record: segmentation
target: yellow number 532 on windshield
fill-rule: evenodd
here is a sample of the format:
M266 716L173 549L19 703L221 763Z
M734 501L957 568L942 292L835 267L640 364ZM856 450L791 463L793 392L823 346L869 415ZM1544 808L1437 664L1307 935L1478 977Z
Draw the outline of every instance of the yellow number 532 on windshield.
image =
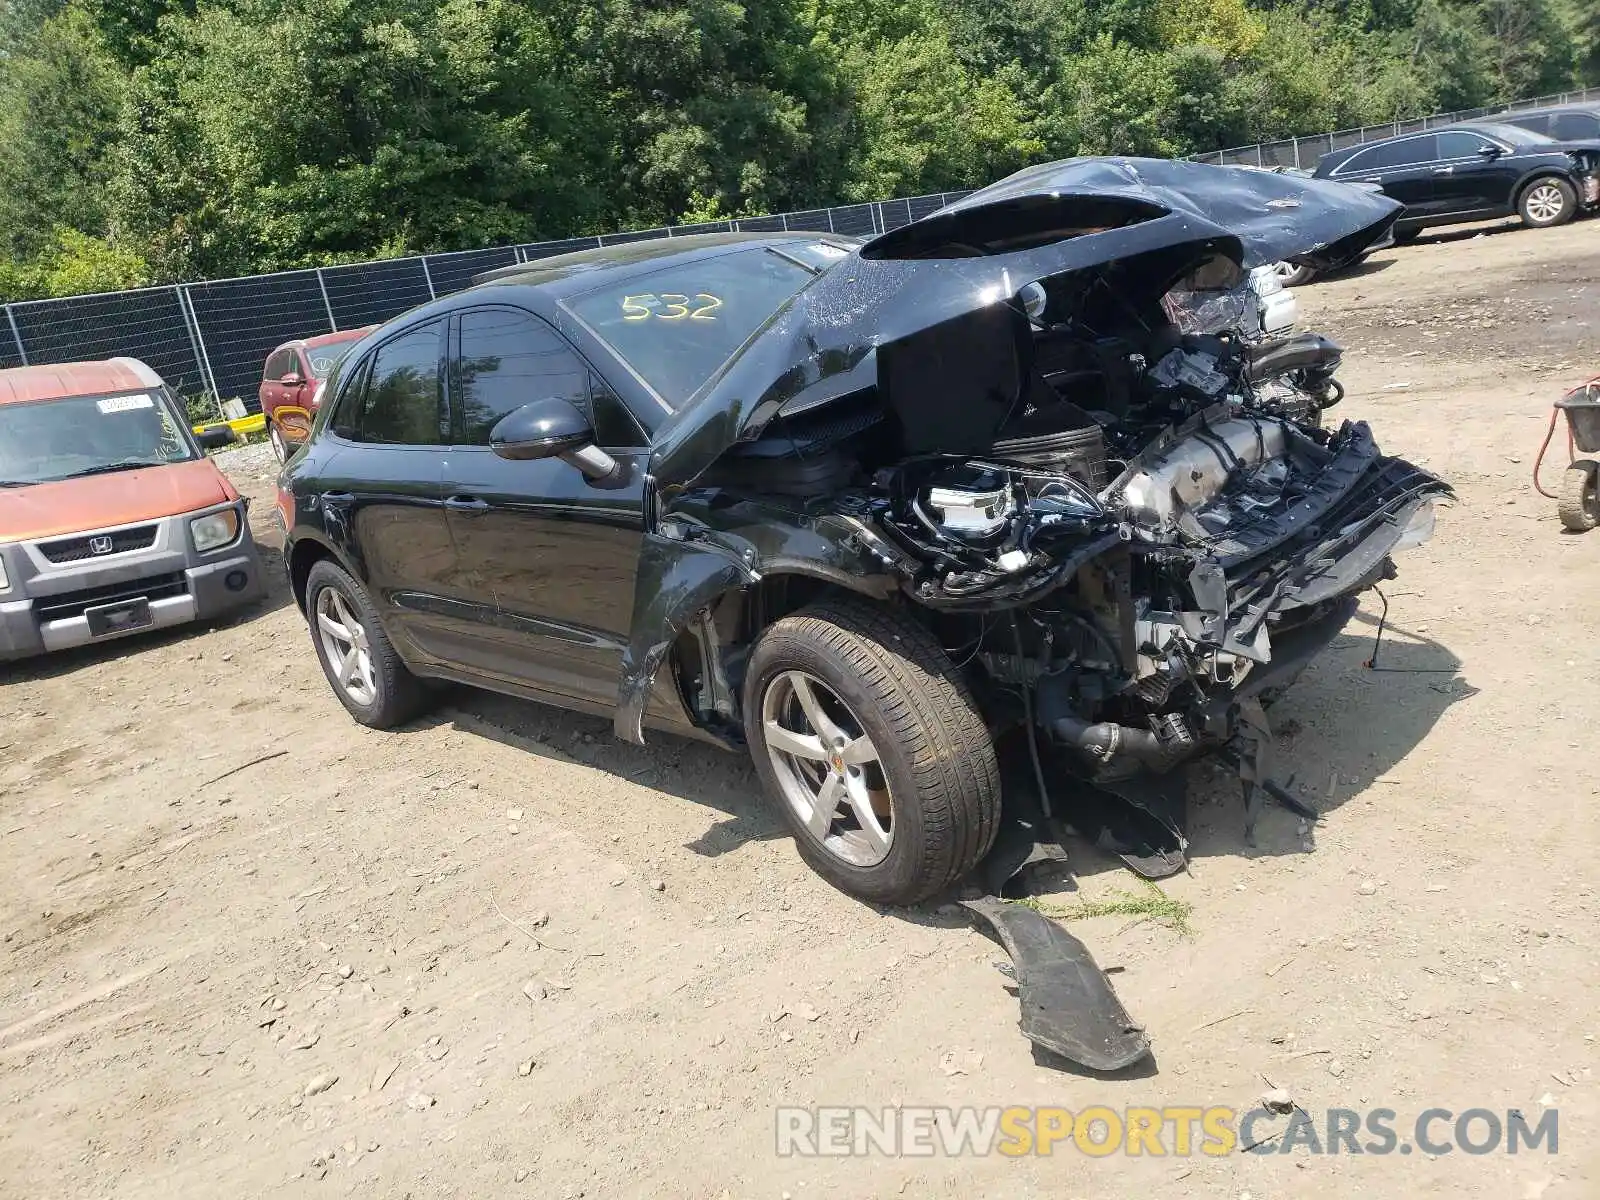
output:
M720 297L702 292L693 296L671 293L656 294L650 293L625 296L621 305L625 321L661 320L666 321L688 320L707 321L716 320L715 313L724 303Z

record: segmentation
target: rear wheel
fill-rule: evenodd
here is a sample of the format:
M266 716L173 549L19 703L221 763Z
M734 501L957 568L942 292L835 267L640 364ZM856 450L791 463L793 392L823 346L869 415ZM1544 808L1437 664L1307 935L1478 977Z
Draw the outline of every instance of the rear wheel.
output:
M1536 180L1525 188L1518 202L1518 212L1525 224L1537 228L1553 227L1571 221L1577 210L1576 190L1565 180L1553 176Z
M405 666L382 629L367 593L358 581L335 562L324 558L313 565L307 579L306 608L317 655L335 695L358 722L377 729L392 728L418 715L426 706L427 692Z
M1416 241L1421 235L1423 231L1420 227L1396 231L1394 235L1394 240L1397 245L1405 245Z
M1558 498L1558 514L1565 528L1573 532L1587 532L1600 524L1600 498L1597 494L1597 480L1600 476L1600 465L1590 460L1580 460L1570 465L1564 472Z
M1000 812L1000 780L994 748L976 705L948 656L928 631L901 613L855 601L823 601L777 622L765 632L751 657L744 695L746 736L765 789L795 837L798 850L810 866L836 887L866 901L902 905L918 902L958 881L974 867L993 843Z

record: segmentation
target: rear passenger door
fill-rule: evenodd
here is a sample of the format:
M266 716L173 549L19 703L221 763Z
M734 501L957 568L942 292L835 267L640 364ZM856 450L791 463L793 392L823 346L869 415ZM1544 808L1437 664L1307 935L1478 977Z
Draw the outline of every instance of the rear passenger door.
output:
M1360 152L1335 171L1332 177L1343 182L1375 182L1381 186L1385 194L1405 205L1404 219L1425 218L1436 211L1433 171L1436 165L1436 140L1433 134L1421 134L1378 144Z
M322 475L324 526L354 562L389 634L412 664L448 661L456 635L444 597L457 563L443 504L442 479L449 422L443 387L443 361L447 321L442 318L398 332L356 365L330 419L330 432L341 444Z

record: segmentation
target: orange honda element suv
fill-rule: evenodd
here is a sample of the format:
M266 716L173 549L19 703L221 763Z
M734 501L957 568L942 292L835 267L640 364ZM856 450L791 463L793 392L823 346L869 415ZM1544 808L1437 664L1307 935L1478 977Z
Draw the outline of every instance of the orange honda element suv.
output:
M218 615L260 596L263 588L261 566L246 518L246 503L214 463L204 456L201 443L218 446L234 439L227 427L198 441L182 417L183 406L154 370L134 358L0 370L0 662Z

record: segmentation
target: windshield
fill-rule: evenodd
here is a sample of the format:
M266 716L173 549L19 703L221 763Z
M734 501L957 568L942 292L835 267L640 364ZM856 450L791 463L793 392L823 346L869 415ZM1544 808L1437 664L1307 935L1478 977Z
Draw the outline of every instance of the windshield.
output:
M768 248L755 247L642 273L567 301L567 306L650 386L671 411L680 407L787 301L815 277L818 270ZM842 258L846 252L827 247Z
M339 363L359 339L354 339L348 342L328 344L306 349L305 354L313 379L324 380L328 378Z
M192 442L163 395L153 391L93 397L76 397L0 405L0 485L11 487L191 460L196 457Z

